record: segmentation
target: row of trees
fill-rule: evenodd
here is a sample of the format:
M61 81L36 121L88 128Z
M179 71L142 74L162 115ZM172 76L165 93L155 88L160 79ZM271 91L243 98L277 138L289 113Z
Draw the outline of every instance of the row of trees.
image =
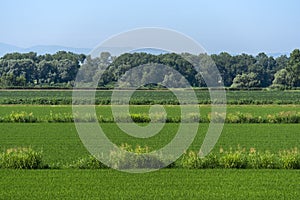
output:
M108 53L103 53L97 58L69 52L61 51L54 54L38 55L32 52L23 54L17 53L7 54L0 59L0 87L41 87L45 86L68 87L73 86L77 73L79 72L78 80L82 80L87 87L94 81L98 81L98 85L102 87L112 87L122 76L127 74L127 79L135 80L139 80L138 83L144 83L140 80L146 80L151 81L151 77L161 77L156 81L165 85L171 83L180 87L186 79L190 85L197 87L205 87L208 81L217 86L222 82L227 87L243 89L254 88L272 87L279 88L293 88L300 87L300 51L296 48L288 57L285 55L275 58L267 56L265 53L260 53L256 56L244 54L233 56L224 52L217 55L213 55L209 56L205 54L193 55L186 53L179 55L173 53L169 54L154 55L143 53L124 54L118 57L113 57ZM144 66L142 73L129 75L127 72L139 66ZM160 70L162 65L167 66L174 71L178 72L185 78L181 78L171 70L165 71ZM211 70L215 66L219 71L221 76L216 76ZM198 66L200 70L195 70L194 66Z
M48 54L44 55L38 55L32 52L23 54L19 53L15 53L7 54L0 59L0 87L14 87L19 86L23 87L46 86L55 86L53 85L64 87L72 84L73 83L81 63L85 60L86 56L82 54L78 55L70 52L61 51L52 55Z

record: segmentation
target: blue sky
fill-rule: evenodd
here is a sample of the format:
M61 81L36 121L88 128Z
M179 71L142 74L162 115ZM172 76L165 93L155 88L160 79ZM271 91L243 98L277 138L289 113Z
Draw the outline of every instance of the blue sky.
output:
M204 1L198 0L128 0L110 0L106 1L96 0L77 1L73 0L53 0L49 1L31 0L0 0L0 42L23 47L28 47L36 45L57 45L92 48L110 36L131 29L141 27L163 27L176 30L191 37L201 44L209 53L218 53L224 51L235 54L244 52L255 54L262 51L267 53L288 52L296 48L300 48L300 1L296 0L247 0L208 0Z

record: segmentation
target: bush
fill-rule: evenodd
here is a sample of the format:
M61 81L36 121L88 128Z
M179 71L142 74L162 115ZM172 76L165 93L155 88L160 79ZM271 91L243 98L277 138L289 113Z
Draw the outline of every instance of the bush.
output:
M8 115L1 118L0 117L0 121L5 122L16 122L31 123L38 122L37 116L36 118L31 111L31 113L24 112L26 111L19 112L15 112L13 111L12 113Z
M260 153L253 148L249 148L249 153L245 148L241 149L239 146L235 151L231 147L229 151L225 151L221 148L219 154L210 153L210 154L203 158L200 158L196 152L190 151L184 154L178 162L178 167L183 168L191 169L210 168L232 168L243 169L247 168L252 169L300 169L300 154L296 148L290 150L286 150L282 151L277 154L274 154L268 151Z
M299 153L297 148L295 148L291 150L286 150L282 151L279 153L280 159L281 165L282 163L282 168L287 169L300 169L300 153Z
M122 149L117 149L111 152L110 156L110 160L111 166L116 169L134 169L157 168L161 168L165 165L164 164L160 159L159 155L149 155L150 151L149 147L145 146L146 147L137 146L134 150L130 145L126 144L122 144L120 148Z
M8 149L3 153L0 156L0 168L19 169L39 169L47 167L42 165L42 152L38 152L29 147L30 148L14 148Z
M180 167L191 169L194 169L201 168L202 164L202 162L201 158L199 158L197 153L193 151L189 151L189 152L184 154L182 157L180 164Z
M220 166L224 168L246 168L247 166L247 158L245 154L245 149L242 149L238 148L238 150L234 151L233 152L231 148L229 152L225 152L221 153L220 160Z
M180 160L178 165L182 168L193 169L202 169L211 168L215 168L219 167L219 162L218 157L214 154L212 153L203 158L200 158L197 153L193 151L189 151L189 152L184 154Z
M91 155L86 158L82 158L74 162L69 166L70 168L87 169L105 169L109 168L95 157Z
M264 152L266 153L260 155L259 158L259 168L268 169L275 169L279 168L279 161L278 156L277 156L274 154L268 151Z

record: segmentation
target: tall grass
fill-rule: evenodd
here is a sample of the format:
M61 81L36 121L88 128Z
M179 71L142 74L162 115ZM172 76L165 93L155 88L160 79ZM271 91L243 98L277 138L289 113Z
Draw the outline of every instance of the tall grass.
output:
M8 149L0 155L0 168L19 169L39 169L47 167L46 165L43 165L42 158L42 152L38 152L29 147L30 148L12 148Z
M280 112L275 114L271 114L266 116L254 116L250 113L240 113L242 112L228 113L226 116L226 113L210 113L206 116L202 116L200 117L198 113L190 113L184 116L167 116L163 113L154 113L150 116L145 113L121 114L114 116L103 116L101 115L95 116L89 113L82 115L78 113L54 113L50 112L48 115L36 117L32 112L28 113L24 111L18 112L13 112L8 115L0 116L0 122L18 123L53 122L66 123L75 122L95 122L97 121L103 123L123 122L126 123L132 121L138 123L147 123L151 122L156 123L178 123L182 122L189 123L193 123L197 122L204 123L208 123L212 121L216 123L225 121L225 123L300 123L300 112L294 111L290 111ZM213 114L214 118L211 118Z
M106 169L110 166L116 169L128 169L161 168L167 165L163 162L162 155L146 154L152 151L149 147L145 146L144 147L137 145L134 149L131 145L123 144L118 148L110 152L108 163L108 166L104 164L94 156L88 156L77 160L63 166L53 166L43 163L41 151L35 151L31 148L10 148L0 154L0 168L13 169L34 169L53 168L57 169L62 168L93 169ZM203 158L198 156L198 152L192 151L185 152L177 161L167 166L167 168L203 169L212 168L221 168L228 169L232 168L239 169L300 169L300 153L297 148L279 151L278 153L272 153L268 151L262 152L257 151L255 148L246 149L238 146L236 149L231 148L228 150L220 149L219 153L212 153Z
M291 150L287 150L281 151L276 154L268 151L262 152L258 152L255 148L251 148L248 150L239 147L234 150L231 147L228 151L224 151L221 147L219 154L211 154L203 158L199 157L197 152L191 151L188 152L183 155L182 158L177 161L177 166L180 168L198 169L205 168L225 168L248 169L300 169L300 154L296 148Z

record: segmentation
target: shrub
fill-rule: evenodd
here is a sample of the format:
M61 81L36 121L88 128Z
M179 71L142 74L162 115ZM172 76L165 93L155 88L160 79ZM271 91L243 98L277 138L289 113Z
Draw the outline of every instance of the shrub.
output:
M39 169L47 167L42 165L42 152L38 152L29 147L30 148L14 148L8 149L3 153L1 154L0 159L0 166L1 168L20 169Z
M282 168L287 169L300 169L300 153L299 153L297 148L295 148L291 150L286 150L282 151L279 153L281 165L282 165Z
M89 157L83 158L82 158L72 163L69 167L73 168L84 169L105 169L109 168L95 157L91 155L87 156Z
M202 169L211 168L215 168L219 167L219 161L218 156L212 153L206 156L207 157L200 158L197 152L193 151L189 151L188 153L184 153L180 160L178 165L182 168L193 169Z
M260 154L258 160L259 158L259 168L268 169L275 169L279 168L279 163L278 156L274 155L276 154L271 153L268 151L267 150L264 154Z
M113 168L122 169L131 169L136 168L134 169L151 168L160 168L164 166L164 163L160 160L159 155L149 155L150 151L149 147L145 146L146 147L137 146L134 150L130 145L126 144L122 144L120 148L115 150L111 152L110 157L110 162L112 167L113 165Z
M209 113L207 118L208 118L209 121L211 122L211 121L215 123L219 123L225 121L226 119L226 113L214 112L213 113Z
M180 164L181 167L190 169L194 169L201 168L202 162L203 161L199 158L197 153L193 151L189 151L189 152L184 154L182 157Z
M238 150L234 151L233 152L231 148L229 152L225 152L221 153L220 162L220 166L226 168L246 168L247 166L247 158L245 154L245 149L242 149L238 148Z
M3 120L5 122L20 122L31 123L36 122L39 120L33 115L32 111L31 113L24 112L26 111L18 112L14 112L14 111L9 115L4 117Z
M57 113L53 114L51 111L50 114L47 118L47 121L50 122L73 122L74 120L73 114L71 113Z

